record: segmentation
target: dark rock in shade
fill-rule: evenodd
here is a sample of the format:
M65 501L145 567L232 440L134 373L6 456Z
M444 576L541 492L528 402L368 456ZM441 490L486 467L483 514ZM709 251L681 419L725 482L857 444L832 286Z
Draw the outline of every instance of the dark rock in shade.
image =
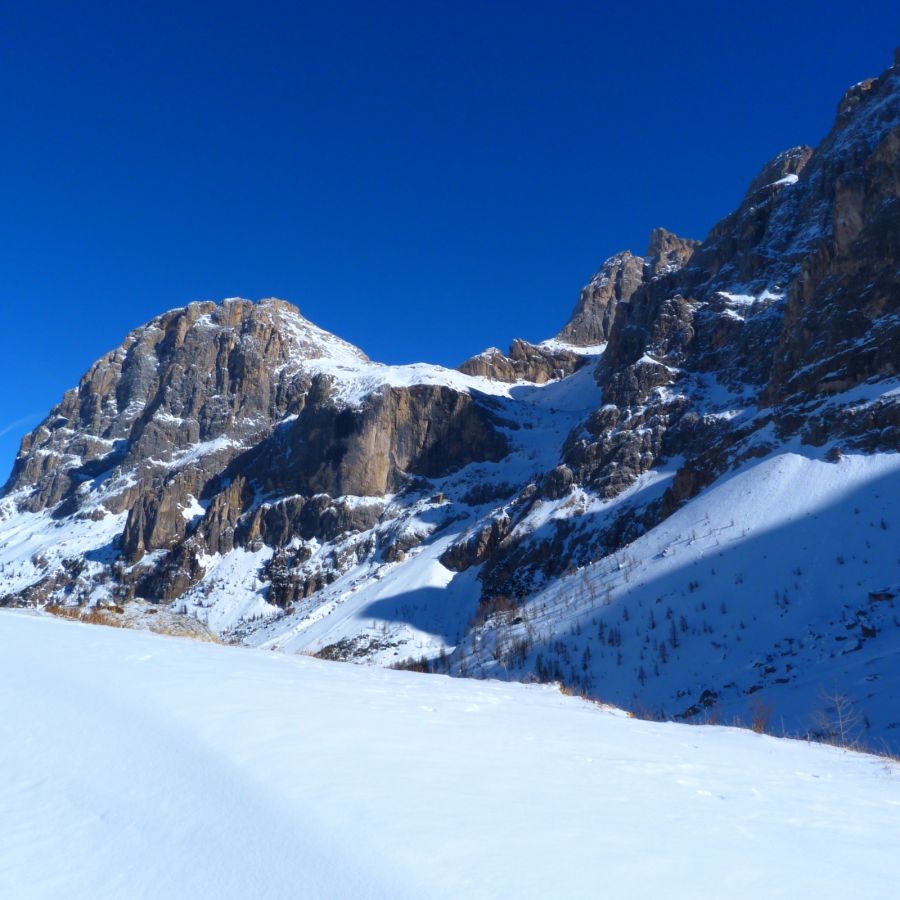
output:
M560 465L547 474L543 480L542 489L542 495L549 499L558 499L569 493L574 485L575 477L571 469L565 465Z
M511 521L508 515L504 514L492 518L488 523L449 547L441 556L441 562L448 568L457 572L462 572L473 566L483 563L495 552L510 532Z

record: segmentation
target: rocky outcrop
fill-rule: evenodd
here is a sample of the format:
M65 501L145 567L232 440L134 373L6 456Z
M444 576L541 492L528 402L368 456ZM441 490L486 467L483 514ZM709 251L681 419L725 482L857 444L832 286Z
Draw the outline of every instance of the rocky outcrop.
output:
M646 255L646 263L649 270L649 277L654 278L675 273L681 270L689 262L700 242L696 240L682 238L664 228L654 228L650 235L648 249Z
M587 358L576 351L556 344L536 345L517 338L512 344L507 355L496 348L490 348L467 360L458 369L467 374L509 383L523 381L541 384L571 375L585 364Z
M628 303L641 286L660 277L676 273L688 263L700 242L682 238L663 228L656 228L651 232L645 257L636 257L628 250L609 258L587 285L583 288L569 321L559 334L558 339L579 346L600 345L609 339L617 308Z
M806 145L800 145L781 152L765 164L749 186L737 213L745 212L753 204L765 200L766 196L774 192L769 189L793 182L800 174L813 155L813 149ZM731 218L727 217L720 226Z
M609 258L582 290L569 321L559 334L558 339L579 346L588 346L601 344L607 340L617 305L628 302L636 290L643 282L645 274L645 260L626 251Z
M452 545L441 555L440 560L445 566L453 571L461 572L486 561L497 549L510 532L511 520L507 514L503 513L494 517L488 522Z
M146 487L129 509L120 544L122 552L130 563L138 562L145 554L155 550L174 546L187 533L188 521L185 517L188 498L200 493L199 486L204 480L198 471L185 471L177 474L170 480L154 488Z
M243 537L245 543L258 540L274 548L281 548L297 538L306 541L317 539L328 541L345 532L362 532L371 529L379 520L385 505L382 500L375 498L370 502L352 502L345 498L334 500L325 493L309 497L298 496L263 504L254 510Z
M380 496L399 488L407 474L436 478L475 461L498 460L507 453L507 442L496 426L492 411L468 394L444 386L420 385L408 387L386 387L368 397L359 408L340 407L325 401L317 388L296 419L281 425L270 437L236 460L226 472L244 470L264 496L275 491L308 496L323 493L333 496Z

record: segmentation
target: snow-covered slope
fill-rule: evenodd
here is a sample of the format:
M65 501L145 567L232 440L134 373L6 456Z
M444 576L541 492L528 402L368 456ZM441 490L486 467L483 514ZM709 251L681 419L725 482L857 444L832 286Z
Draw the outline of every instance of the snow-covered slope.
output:
M796 443L749 462L714 484L652 530L609 557L558 580L510 612L493 616L453 658L453 670L560 678L580 690L652 715L749 722L763 709L773 730L829 736L837 724L830 708L839 693L855 711L854 738L864 737L871 746L900 743L900 564L897 535L900 530L900 454L851 455L832 462Z
M553 687L467 681L343 665L64 622L19 611L0 613L0 808L4 830L0 850L0 893L17 900L290 897L419 898L632 897L894 897L900 875L900 771L887 760L725 728L644 722L559 693Z

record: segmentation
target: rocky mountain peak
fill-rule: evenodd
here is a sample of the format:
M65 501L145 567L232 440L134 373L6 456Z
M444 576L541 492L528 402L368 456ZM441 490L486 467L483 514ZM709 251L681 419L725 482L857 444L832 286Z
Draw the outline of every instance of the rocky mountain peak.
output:
M656 228L651 231L646 257L636 256L629 251L624 251L609 258L581 291L569 321L557 336L558 340L582 347L601 344L608 340L618 304L628 303L634 294L645 281L677 272L689 261L699 242L682 238L664 228Z
M644 279L645 260L628 251L624 251L609 258L581 291L574 309L567 324L557 335L558 340L568 342L577 346L588 346L601 344L607 340L617 304L628 301Z
M786 150L779 153L765 164L749 186L745 196L745 200L752 198L761 190L774 185L780 185L793 183L808 162L813 153L813 149L805 145L800 145Z
M68 496L73 503L80 488L115 468L142 471L177 467L185 453L197 457L199 446L221 461L240 446L262 434L297 407L308 389L311 377L304 364L336 356L365 362L363 352L307 321L293 305L274 298L257 303L237 298L221 302L197 302L169 311L130 333L119 347L98 360L37 428L24 439L4 493L26 492L21 502L32 511L53 506ZM129 502L132 491L126 485L114 507Z
M622 703L645 700L689 718L721 691L739 704L760 688L759 660L783 654L767 621L753 626L764 601L759 590L742 592L743 579L771 567L771 550L740 532L731 507L737 501L763 532L782 527L769 506L769 475L782 465L787 500L810 548L836 533L823 531L793 472L814 472L843 497L842 480L881 478L871 509L851 530L861 563L835 586L813 580L793 560L784 584L811 603L792 605L791 639L804 633L813 664L828 664L851 628L867 640L890 619L867 619L871 598L885 610L898 590L873 578L875 550L892 540L890 480L900 442L900 67L851 89L829 134L816 148L792 147L764 165L739 207L715 224L702 244L654 228L645 257L622 252L608 259L585 287L559 338L535 344L515 339L506 354L493 347L452 370L430 365L385 366L313 324L283 300L193 303L155 318L98 361L24 442L0 506L0 597L6 603L116 605L135 599L195 616L227 638L339 658L395 663L415 653L451 671L563 679L589 693L596 684ZM689 701L702 676L671 668L652 646L659 624L674 659L684 647L715 683ZM716 638L693 599L700 577L716 607L747 602ZM725 584L715 583L722 553L742 557ZM624 611L649 625L640 634L623 626ZM780 594L771 621L787 616L787 594ZM819 643L835 622L834 649ZM631 594L644 578L646 607ZM727 486L740 478L750 485L731 495ZM702 504L724 489L726 501Z
M687 264L700 242L696 240L682 238L662 227L651 230L646 256L651 276L655 277L676 272Z

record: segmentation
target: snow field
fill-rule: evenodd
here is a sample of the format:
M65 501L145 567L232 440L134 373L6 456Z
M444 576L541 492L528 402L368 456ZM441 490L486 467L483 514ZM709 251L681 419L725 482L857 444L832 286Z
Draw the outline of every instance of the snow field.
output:
M559 693L553 688L445 678L347 665L80 624L19 612L0 613L0 822L0 881L4 895L22 900L73 898L516 897L893 897L900 874L900 774L885 760L731 729L642 722Z

